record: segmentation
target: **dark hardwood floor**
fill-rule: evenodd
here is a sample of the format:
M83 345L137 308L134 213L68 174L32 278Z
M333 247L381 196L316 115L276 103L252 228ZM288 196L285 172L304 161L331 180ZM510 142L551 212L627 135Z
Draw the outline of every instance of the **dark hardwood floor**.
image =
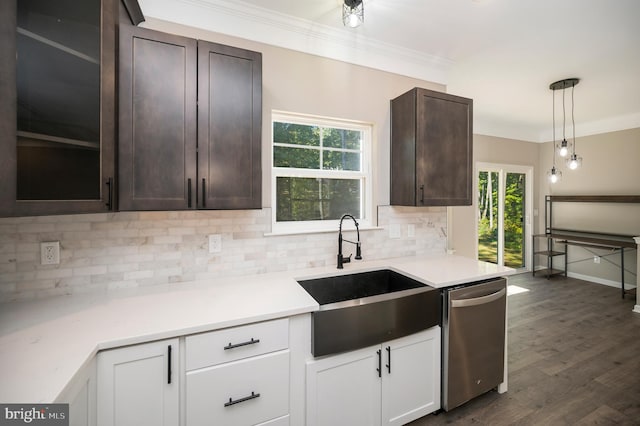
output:
M409 424L413 426L425 426L449 424L460 425L476 424L481 425L640 425L640 314L632 312L635 302L635 295L621 299L619 289L570 278L555 277L550 280L533 276L529 273L510 277L509 284L530 290L508 296L508 363L509 367L508 392L503 394L491 391L447 413L432 414Z

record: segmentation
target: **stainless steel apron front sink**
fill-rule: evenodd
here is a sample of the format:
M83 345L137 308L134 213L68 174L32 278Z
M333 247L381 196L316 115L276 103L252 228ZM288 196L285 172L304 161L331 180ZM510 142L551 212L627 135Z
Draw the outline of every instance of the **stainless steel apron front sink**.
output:
M320 310L312 313L312 353L315 357L362 348L415 333L439 324L440 318L440 299L438 290L389 269L303 280L297 281L320 305Z

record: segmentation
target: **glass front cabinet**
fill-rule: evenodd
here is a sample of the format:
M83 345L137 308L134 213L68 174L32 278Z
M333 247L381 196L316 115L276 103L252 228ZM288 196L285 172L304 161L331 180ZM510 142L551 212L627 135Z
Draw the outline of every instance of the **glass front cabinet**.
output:
M16 216L109 211L114 209L114 154L116 127L115 116L115 41L118 4L117 0L8 0L0 4L0 156L0 216Z

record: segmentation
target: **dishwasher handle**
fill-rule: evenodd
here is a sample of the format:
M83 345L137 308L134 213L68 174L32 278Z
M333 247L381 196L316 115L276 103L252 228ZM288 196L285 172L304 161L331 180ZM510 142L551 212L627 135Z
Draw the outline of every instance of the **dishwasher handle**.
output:
M462 307L467 307L480 305L489 303L499 299L506 294L506 289L503 289L485 296L467 299L457 299L451 300L451 308Z

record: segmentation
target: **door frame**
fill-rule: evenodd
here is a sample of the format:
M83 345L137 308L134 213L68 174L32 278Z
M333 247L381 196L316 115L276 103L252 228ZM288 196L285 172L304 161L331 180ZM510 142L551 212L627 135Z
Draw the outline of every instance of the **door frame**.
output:
M474 186L477 195L479 181L479 171L499 172L499 176L498 180L501 189L505 187L505 173L518 173L525 174L525 209L523 242L525 246L524 259L523 259L525 267L516 269L520 272L531 271L532 265L530 265L531 253L532 248L530 243L532 238L533 222L533 190L534 166L528 166L500 163L476 162L474 169ZM498 238L502 243L502 249L498 251L498 264L504 264L504 214L498 214ZM475 258L478 259L478 203L477 196L474 198L475 218L475 224L474 228L475 238ZM501 190L499 194L498 204L499 212L503 213L504 209L505 191Z

